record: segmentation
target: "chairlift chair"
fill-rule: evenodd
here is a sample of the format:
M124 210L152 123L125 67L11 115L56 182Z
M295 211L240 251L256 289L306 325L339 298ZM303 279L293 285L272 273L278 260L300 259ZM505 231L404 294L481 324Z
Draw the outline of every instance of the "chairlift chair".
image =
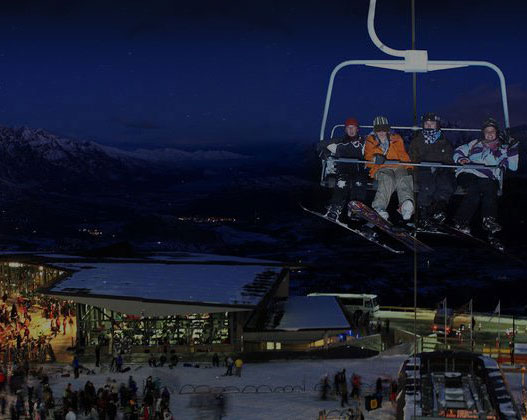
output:
M418 50L414 49L404 50L397 50L389 47L382 43L376 33L374 25L375 12L377 0L370 0L367 22L368 32L372 41L380 50L389 55L400 58L393 60L348 60L340 63L332 70L327 91L320 133L320 141L324 140L335 78L339 71L346 67L353 66L362 66L401 71L409 74L469 67L485 67L491 69L497 74L500 86L505 129L510 129L507 94L505 78L500 68L494 64L487 61L429 60L427 50ZM321 183L322 187L334 187L334 182L328 174L328 161L323 158L322 163ZM480 128L441 128L446 131L480 132ZM421 127L393 126L393 128L401 130L419 130ZM330 136L334 137L335 131L344 125L338 124L332 128ZM503 187L500 183L500 196ZM373 126L361 126L367 128ZM339 159L333 159L334 163Z

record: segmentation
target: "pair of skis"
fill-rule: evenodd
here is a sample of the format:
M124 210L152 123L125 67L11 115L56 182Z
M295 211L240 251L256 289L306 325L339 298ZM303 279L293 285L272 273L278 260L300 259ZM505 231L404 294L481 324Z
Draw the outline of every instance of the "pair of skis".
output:
M376 211L359 201L350 201L349 206L350 214L359 217L364 223L355 227L350 226L337 220L328 218L325 214L311 210L301 204L300 206L306 211L338 225L395 254L402 254L405 252L389 245L384 242L376 229L391 237L412 251L421 252L433 252L432 248L422 242L405 230L398 229L391 223L380 216Z
M441 223L434 227L434 228L439 234L443 234L449 236L454 237L481 245L487 247L496 252L501 254L505 254L504 248L501 244L501 242L499 247L496 243L493 243L489 240L485 240L473 235L474 234L464 232L451 225L445 223ZM432 233L427 231L423 231L423 233Z
M359 217L362 222L354 225L349 225L334 219L328 218L325 214L311 210L300 204L304 210L340 226L362 237L372 243L396 254L403 254L404 251L393 247L385 242L382 237L384 233L405 246L409 250L421 253L432 252L433 249L419 240L407 230L398 228L388 221L382 218L376 211L359 201L351 201L348 206L351 215ZM525 264L524 261L505 252L503 246L499 247L490 242L459 230L452 226L445 223L440 223L426 230L416 229L417 234L422 234L439 235L451 237L474 243L487 248L498 254L504 255L511 258L520 263Z

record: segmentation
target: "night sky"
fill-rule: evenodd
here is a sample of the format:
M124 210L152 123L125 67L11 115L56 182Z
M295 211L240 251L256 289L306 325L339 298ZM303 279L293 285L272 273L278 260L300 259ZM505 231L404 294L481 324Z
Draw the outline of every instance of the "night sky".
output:
M226 148L239 144L283 141L312 142L317 140L329 75L335 65L346 59L391 59L375 47L368 37L366 22L369 0L295 1L191 1L182 5L174 1L11 1L0 4L0 125L42 128L61 135L132 149L137 147ZM512 127L527 123L526 39L527 29L525 22L526 3L517 1L444 0L439 2L416 0L418 48L428 49L430 59L487 60L499 65L507 79ZM386 114L392 123L411 124L411 75L378 69L348 69L338 77L329 125L338 123L353 114L368 125L376 114ZM497 78L489 69L475 69L428 73L419 77L419 111L437 110L445 119L469 125L477 124L488 115L495 115L501 120ZM388 46L399 49L410 48L410 0L378 0L376 26L379 37Z

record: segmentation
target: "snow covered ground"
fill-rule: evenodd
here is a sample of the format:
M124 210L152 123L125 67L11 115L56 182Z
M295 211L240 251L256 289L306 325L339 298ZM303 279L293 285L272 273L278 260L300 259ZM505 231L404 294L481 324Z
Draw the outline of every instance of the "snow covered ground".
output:
M131 365L131 371L126 373L109 373L104 366L101 374L99 368L96 375L81 375L79 379L68 377L61 377L60 373L50 374L50 384L56 399L62 396L67 383L72 383L74 389L78 390L89 380L94 383L96 389L104 385L109 378L116 380L118 384L127 382L129 375L133 376L140 389L148 376L159 379L162 386L167 386L171 393L171 410L175 419L205 419L212 418L212 411L200 410L190 406L193 394L187 393L198 385L203 392L207 388L234 386L238 390L248 387L244 393L227 393L228 406L226 419L317 419L319 411L341 410L339 401L333 395L326 401L320 400L319 392L314 390L315 386L326 373L330 376L331 382L336 371L345 368L348 380L354 372L361 376L363 384L362 395L375 388L375 382L378 377L389 379L395 378L400 366L407 356L396 356L378 356L367 359L349 360L279 361L244 365L241 378L234 376L223 376L226 368L199 367L184 367L181 362L175 369L163 368L151 368L147 366ZM384 403L381 409L369 412L364 410L364 401L360 400L360 404L366 419L395 419L395 410L388 401ZM505 377L516 401L521 400L521 373L506 373ZM305 387L306 392L269 392L269 389L288 387ZM58 372L57 365L47 365L50 371ZM252 387L260 387L260 392L256 393ZM63 371L71 371L70 367L65 367ZM179 393L182 388L184 393Z
M93 382L96 388L104 385L108 378L115 378L118 384L126 383L131 373L140 388L147 377L151 375L161 381L162 386L167 386L171 392L171 410L176 419L210 418L207 413L198 413L197 409L189 406L192 396L188 394L178 394L181 388L191 390L184 385L207 385L211 387L235 386L240 390L249 385L255 386L266 385L273 389L280 386L305 386L306 392L260 392L232 393L228 394L228 406L226 419L317 419L320 410L340 409L340 401L332 397L325 401L320 400L319 393L313 389L325 374L329 375L332 383L334 374L345 367L348 380L354 372L362 377L364 391L375 388L375 382L378 377L387 378L395 378L401 364L406 357L398 355L356 360L279 361L244 365L241 378L234 376L222 376L226 368L201 368L185 367L181 364L174 369L132 366L132 371L125 373L99 373L95 375L81 375L79 379L71 377L64 378L57 374L50 376L50 383L55 397L62 396L67 383L72 383L74 389L81 389L88 379ZM367 419L393 419L396 412L388 401L380 409L370 412L363 411ZM365 404L361 401L362 409Z

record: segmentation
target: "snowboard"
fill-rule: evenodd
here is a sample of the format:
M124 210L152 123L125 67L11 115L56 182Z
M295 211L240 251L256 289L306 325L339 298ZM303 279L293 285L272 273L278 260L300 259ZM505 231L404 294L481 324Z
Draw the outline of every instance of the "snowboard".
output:
M432 252L433 249L413 236L406 230L397 229L392 223L384 219L374 210L365 204L359 201L350 201L349 205L348 205L350 213L360 217L373 224L378 228L413 251L420 252Z
M393 253L398 254L403 254L404 251L393 248L380 240L370 231L362 230L359 228L353 228L348 225L337 220L334 220L327 217L323 213L317 212L306 207L301 204L300 203L300 207L305 211L312 214L322 218L337 225L346 229L358 235L372 243L385 249Z

